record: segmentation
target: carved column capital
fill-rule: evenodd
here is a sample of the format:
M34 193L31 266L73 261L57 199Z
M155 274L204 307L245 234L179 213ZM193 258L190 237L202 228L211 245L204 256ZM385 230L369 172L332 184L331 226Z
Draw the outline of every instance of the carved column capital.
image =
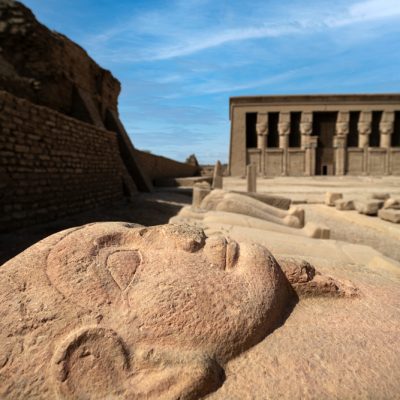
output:
M257 135L261 135L266 136L268 133L268 113L258 113L257 116L256 131Z
M283 136L284 135L289 135L290 133L290 122L288 121L284 121L286 122L279 122L278 125L278 129L279 135Z
M369 135L371 134L372 130L372 125L371 127L372 119L372 112L370 111L362 111L360 114L358 125L357 124L359 135L359 147L362 148L368 147L369 143Z
M336 135L339 136L345 136L349 134L349 123L347 122L337 122L336 127Z
M345 136L349 134L350 113L345 111L340 111L338 114L336 124L336 135L339 136Z
M379 126L381 138L380 139L380 146L383 148L390 148L391 144L391 136L394 132L394 125L395 115L394 111L384 111L382 115L382 117Z
M278 132L280 136L291 134L290 133L290 113L288 112L281 112L279 113Z

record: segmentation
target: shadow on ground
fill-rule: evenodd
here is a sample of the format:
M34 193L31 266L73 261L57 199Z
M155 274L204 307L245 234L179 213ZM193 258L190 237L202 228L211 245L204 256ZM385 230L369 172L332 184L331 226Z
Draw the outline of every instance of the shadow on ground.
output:
M167 193L158 192L151 194L144 193L138 194L133 200L113 204L106 207L97 208L87 212L62 218L52 222L39 225L0 235L0 265L1 265L27 248L42 239L61 230L93 222L110 221L121 221L132 222L147 226L158 225L167 223L170 218L178 213L181 208L191 202L191 198L186 195L165 192Z

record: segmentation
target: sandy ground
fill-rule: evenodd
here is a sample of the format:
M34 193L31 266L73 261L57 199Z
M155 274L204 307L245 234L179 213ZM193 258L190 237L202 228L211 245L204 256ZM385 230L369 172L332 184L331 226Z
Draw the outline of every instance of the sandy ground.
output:
M389 193L394 197L400 197L400 177L396 176L374 177L365 176L353 177L349 176L339 177L323 177L281 177L257 179L257 191L285 196L290 198L297 202L319 203L323 202L326 191L343 193L345 199L358 199L375 192L384 193ZM224 177L224 189L246 191L246 179L235 177Z

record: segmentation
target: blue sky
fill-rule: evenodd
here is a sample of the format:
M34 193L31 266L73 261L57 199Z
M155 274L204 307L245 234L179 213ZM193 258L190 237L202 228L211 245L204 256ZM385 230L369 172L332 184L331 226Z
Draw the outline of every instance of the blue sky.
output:
M228 105L230 96L262 94L349 93L400 92L400 0L254 0L250 1L232 0L24 0L24 4L31 8L39 20L50 28L65 34L85 48L100 65L110 70L122 82L122 92L119 101L121 118L136 147L182 161L194 152L201 163L213 163L218 159L227 162L229 143L229 124Z

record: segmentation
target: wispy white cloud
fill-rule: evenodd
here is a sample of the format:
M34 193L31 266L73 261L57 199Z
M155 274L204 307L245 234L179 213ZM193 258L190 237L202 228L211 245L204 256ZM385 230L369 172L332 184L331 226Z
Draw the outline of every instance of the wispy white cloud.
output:
M116 47L108 49L108 59L114 59L119 62L152 61L168 60L174 58L188 56L202 51L242 41L285 36L296 34L309 34L360 23L400 17L400 0L363 0L338 9L333 6L331 14L327 13L326 9L322 7L313 14L311 18L300 18L288 22L284 17L279 22L279 15L274 23L264 21L259 17L248 26L221 27L217 29L205 29L197 26L194 22L198 16L189 15L183 24L178 18L182 18L183 11L187 12L188 4L183 8L181 1L177 8L165 15L157 12L153 12L140 15L128 23L100 34L87 40L94 46L105 46L123 34L125 42ZM139 35L153 35L145 48L140 45ZM192 6L204 5L204 1L198 0L191 0ZM130 47L136 50L131 52L126 50Z
M297 77L295 78L303 77L311 73L310 67L305 67L291 70L276 74L271 74L268 78L255 80L251 80L241 84L224 83L216 82L208 82L204 84L197 85L191 88L191 91L195 94L205 95L223 93L234 93L239 91L251 89L256 88L264 87L268 85L273 85L281 83L279 82L284 82L292 78Z

